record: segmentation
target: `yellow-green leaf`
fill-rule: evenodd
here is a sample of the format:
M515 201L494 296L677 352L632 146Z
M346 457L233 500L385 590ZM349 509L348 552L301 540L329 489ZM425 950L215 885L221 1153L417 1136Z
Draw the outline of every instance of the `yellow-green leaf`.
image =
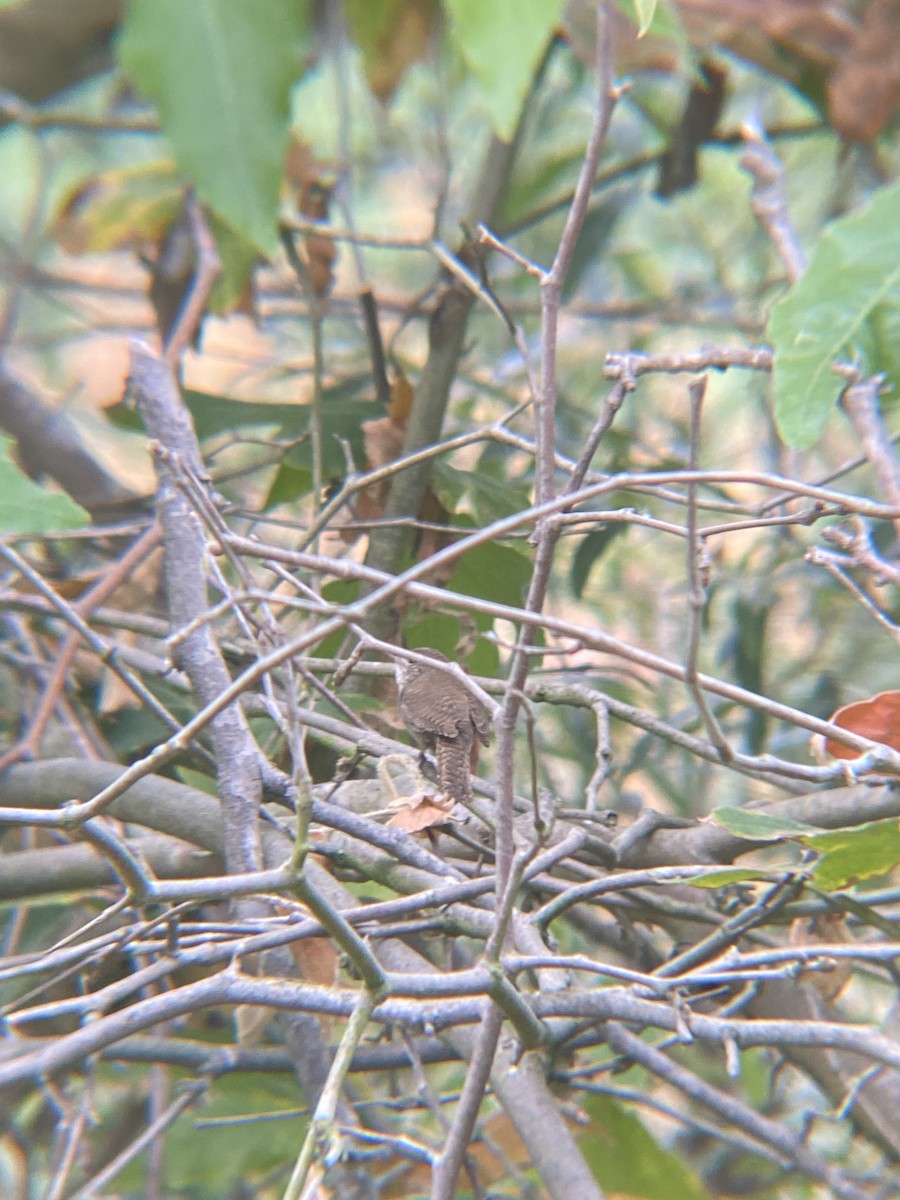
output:
M804 843L822 855L814 870L812 880L814 885L826 891L838 890L856 882L885 874L900 863L900 823L895 819L887 819L852 828L820 833L802 838Z
M634 5L636 14L638 21L638 37L644 36L649 29L653 21L657 5L657 0L634 0Z
M695 1174L675 1155L660 1145L639 1119L611 1097L595 1094L587 1098L583 1106L592 1120L589 1130L579 1138L579 1145L596 1179L607 1193L639 1200L709 1200L709 1194Z
M713 820L737 836L757 841L779 840L790 837L820 832L813 826L760 812L723 806L711 814Z

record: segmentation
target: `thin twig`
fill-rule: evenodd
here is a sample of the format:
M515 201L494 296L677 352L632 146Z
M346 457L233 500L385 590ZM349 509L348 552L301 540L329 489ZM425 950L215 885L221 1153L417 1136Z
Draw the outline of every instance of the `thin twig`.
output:
M163 349L164 359L171 368L176 369L187 346L191 344L201 323L210 293L222 270L217 248L201 206L193 190L189 189L185 198L187 216L196 256L196 265L193 278L177 317L168 334Z
M705 588L702 577L701 556L704 550L697 531L696 488L694 484L689 484L687 491L688 498L687 521L687 543L690 616L688 642L685 666L685 682L694 699L712 743L716 746L723 761L728 762L733 756L733 752L708 702L699 681L698 660L703 614L706 604ZM702 406L707 384L707 375L688 384L690 403L690 452L689 467L695 473L698 468Z

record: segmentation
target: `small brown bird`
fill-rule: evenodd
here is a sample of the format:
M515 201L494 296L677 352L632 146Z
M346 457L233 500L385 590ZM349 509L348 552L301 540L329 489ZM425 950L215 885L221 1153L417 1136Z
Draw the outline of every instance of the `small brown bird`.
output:
M488 746L491 726L487 712L463 683L444 671L413 661L398 658L395 662L395 674L398 688L400 713L410 733L423 748L434 754L437 765L438 785L445 796L457 802L468 801L472 796L470 775L473 745L476 736L483 745ZM416 652L442 662L450 661L438 650L419 648Z

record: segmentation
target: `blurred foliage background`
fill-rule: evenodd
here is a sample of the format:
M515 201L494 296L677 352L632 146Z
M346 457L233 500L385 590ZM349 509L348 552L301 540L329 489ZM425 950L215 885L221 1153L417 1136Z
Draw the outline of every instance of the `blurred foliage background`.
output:
M521 263L550 264L559 242L596 108L594 6L585 0L480 4L463 0L234 0L14 1L0 5L0 423L10 434L1 468L0 529L50 585L74 603L118 549L113 523L140 524L152 507L155 477L139 417L122 403L131 337L157 345L173 330L198 264L188 205L196 195L222 268L178 371L211 477L233 531L393 571L530 506L534 487L534 422L528 373L546 357L538 281ZM880 419L892 428L900 373L900 148L896 106L900 66L900 11L895 0L721 0L610 4L616 79L624 82L562 296L556 363L559 480L579 458L613 385L606 355L698 356L710 369L699 430L692 430L685 370L650 369L626 395L590 466L596 477L686 470L718 472L699 495L702 537L705 583L696 664L702 672L826 722L840 707L894 687L900 614L895 573L895 519L866 519L863 506L787 500L768 476L837 489L868 502L896 503L842 408L834 358L885 378ZM583 505L558 545L546 613L678 665L688 656L692 607L683 483L621 486ZM630 818L647 805L684 819L779 797L815 782L810 726L718 694L711 703L725 739L741 755L774 755L786 770L740 772L634 720L613 718L600 804ZM300 1142L290 1123L216 1126L216 1119L297 1106L294 1085L263 1075L217 1082L200 1130L181 1116L148 1159L139 1156L104 1194L211 1197L280 1195L283 1164ZM435 582L485 605L467 611L407 596L391 616L409 646L436 646L488 679L504 678L516 629L487 606L521 607L534 567L529 522L463 554ZM311 535L310 524L353 475L387 465L402 452L427 369L442 295L465 268L473 292L439 436L461 441L435 459L421 507L408 516L399 560L382 558L372 533L391 506L383 489L367 488ZM0 1161L4 1195L68 1197L122 1147L147 1120L156 1067L104 1067L94 1100L99 1135L62 1185L47 1095L16 1096L4 1119L14 1138ZM646 1156L653 1178L595 1176L611 1193L635 1196L826 1195L688 1131L656 1113ZM66 719L50 718L28 753L37 759L79 754L129 764L165 736L159 722L85 653L74 660L65 682ZM583 645L563 631L536 630L535 686L588 683L618 703L700 739L706 726L687 689L652 663ZM28 731L61 631L27 606L33 589L5 562L0 718L9 748ZM538 781L565 809L579 809L597 769L597 723L591 707L542 704L534 735ZM105 633L137 651L163 653L165 609L154 559L120 589ZM784 171L779 187L809 273L797 281L755 210L746 147L763 134ZM95 910L99 894L80 894L77 911L58 894L18 909L9 895L4 953L38 953ZM748 1053L740 1085L751 1103L788 1122L828 1106L806 1076L775 1077L772 1052ZM840 1121L820 1136L823 1154L865 1175L879 1161L871 1143ZM351 675L339 698L382 732L397 731L390 695ZM628 1158L647 1133L621 1106L610 1115L596 1096L586 1109ZM853 1019L882 1019L896 990L888 971L848 992ZM718 350L775 347L775 388L769 369L719 368ZM491 1195L543 1194L527 1162L498 1170ZM335 775L338 746L313 731L306 750L313 783ZM835 552L827 528L874 547L876 569L853 557L810 560L810 551ZM291 766L275 722L257 713L253 730L274 763ZM161 677L151 686L183 721L194 707ZM205 791L215 787L210 771L176 763L170 775ZM411 1171L379 1194L419 1196L429 1186ZM326 582L321 597L341 605L360 594L358 584ZM336 636L314 648L317 660L345 657L349 642ZM519 258L491 251L476 235L480 219ZM887 887L895 860L885 850L867 876ZM287 608L278 617L287 638L311 618ZM456 1064L434 1086L452 1094L463 1078ZM591 944L583 929L560 938L573 953ZM225 1017L193 1035L225 1041ZM516 749L523 780L531 773L528 739ZM240 627L221 623L241 663ZM72 437L86 458L70 480ZM799 335L812 359L792 361Z

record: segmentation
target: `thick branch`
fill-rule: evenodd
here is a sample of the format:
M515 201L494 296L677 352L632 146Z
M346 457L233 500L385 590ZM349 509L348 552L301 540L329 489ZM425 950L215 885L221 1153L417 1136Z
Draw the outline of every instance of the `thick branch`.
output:
M113 477L86 450L72 421L65 413L53 408L4 367L0 365L0 425L18 441L21 462L26 471L34 477L45 475L54 479L74 500L88 511L97 524L120 519L128 515L128 508L144 507L137 495Z
M158 506L165 548L165 576L170 620L173 631L181 630L202 618L208 608L205 569L206 544L202 528L187 499L181 483L187 478L204 488L205 472L191 421L170 367L139 342L133 344L128 393L134 398L148 432L158 445L156 460L159 483ZM231 704L210 721L224 819L226 864L229 870L242 871L257 869L261 860L256 819L261 795L257 747L239 705ZM209 625L199 622L179 643L178 658L202 707L214 702L232 682Z

